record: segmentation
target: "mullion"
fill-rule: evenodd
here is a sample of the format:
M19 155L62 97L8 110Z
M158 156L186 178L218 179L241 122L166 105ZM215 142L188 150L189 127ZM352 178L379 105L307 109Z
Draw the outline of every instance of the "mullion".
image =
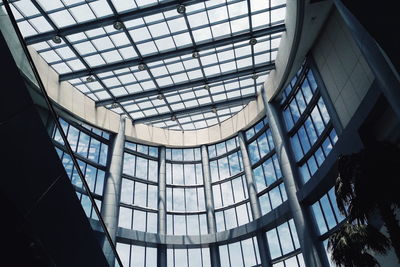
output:
M283 193L282 192L281 185L280 183L277 187L280 195L280 201L283 202L284 202Z
M302 127L304 130L304 132L306 136L306 140L308 141L310 147L309 150L310 150L313 145L313 143L312 143L306 128L304 123L299 129L297 132L297 134L298 136L301 129ZM309 151L305 151L304 149L304 155ZM301 146L302 144L302 142L300 141ZM299 139L300 140L300 136Z
M324 117L322 114L323 114L321 111L321 110L318 104L318 103L321 98L323 102L323 100L322 96L320 96L320 97L316 103L315 106L317 108L322 121L325 127L327 127L328 123L332 120L331 119L329 115L329 121L327 122L325 122Z
M242 243L243 242L239 241L240 249L242 255L241 256L243 266L246 266L244 260L244 256Z
M310 118L312 124L314 129L314 131L317 136L317 140L319 139L322 134L322 133L320 134L318 133L316 125L312 116L311 113L316 107L317 109L317 104L315 104L311 109L310 107L310 111L308 115L307 119ZM326 127L326 126L324 122L323 122L324 126L324 130ZM322 122L323 120L323 119L321 115L320 112L319 115L321 116ZM316 103L318 102L317 100ZM305 122L306 118L304 121ZM319 113L319 110L318 111Z
M238 217L237 206L236 206L234 207L233 208L233 209L235 216L236 221L235 226L234 228L238 227L239 223Z
M260 159L261 159L261 153L260 146L258 138L260 138L261 137L262 139L262 133L255 141L257 145L257 148ZM246 148L247 150L247 147Z
M147 228L148 224L147 221L148 223L148 213L146 210L145 215L145 232L147 232Z
M221 204L222 208L227 207L229 207L225 204L226 200L226 198L225 200L223 195L222 188L222 183L220 183L216 185L219 186L221 199Z
M268 193L277 187L279 187L283 181L283 178L280 178L275 181L259 192L258 191L257 196L258 196L261 197L259 196L266 194L264 193Z
M129 267L133 267L135 266L131 266L131 263L133 251L133 245L131 244L129 244L129 255L128 260L129 258L129 264L128 262ZM132 220L133 222L133 217Z
M321 211L325 225L325 228L326 226L327 230L331 230L329 228L329 225L326 218L324 208L323 210L321 202L322 201L318 200L318 204L321 210Z
M332 130L334 129L331 123L323 130L323 131L316 141L311 147L309 151L303 155L301 159L296 163L301 166L307 160L313 156L314 154L319 148L323 142Z
M75 21L77 24L77 19L75 17L71 12L66 6L64 2L62 1L61 1L64 7L64 11L65 9L69 14ZM86 68L88 67L82 62L83 58L78 55L79 54L74 53L75 55L77 59L81 61ZM71 68L67 61L63 59L64 58L60 56L63 60L64 63L67 64L70 69L73 70L72 66ZM73 45L68 45L65 37L65 40L64 40L67 46L65 46L69 48L74 52L74 50L72 50L70 46L72 46ZM47 15L43 14L44 18L46 18L46 16ZM53 50L55 52L56 52L54 48ZM58 27L54 28L57 29L57 28ZM89 8L91 9L90 6ZM39 11L42 13L40 10ZM102 57L101 54L100 56Z
M332 201L329 195L329 190L327 194L326 192L326 194L330 207L335 219L336 225L339 224L339 220L333 207Z
M118 80L121 85L119 86L115 86L118 88L123 87L126 93L130 93L129 92L125 87L122 81L120 80L119 75L115 75L114 71L113 74L114 72L114 77ZM117 49L115 44L113 40L112 40L108 34L107 35L107 36L111 42L114 46L115 49L111 50L113 51L117 51L117 52L120 56L123 60L124 58L120 52L119 49ZM104 58L101 52L97 53L100 54L100 55L105 62L107 62Z
M211 34L211 38L212 42L215 42L215 39L213 31L211 25L212 27L212 24L210 20L208 11L206 8L206 13L208 24L204 24L207 25L205 28L209 28ZM216 66L218 66L220 73L222 73L221 64L221 63L219 60L219 59L216 46L214 46L212 50L212 54L216 56L217 57L217 61ZM214 102L213 95L211 94L211 90L208 90L209 95L212 102L213 104ZM205 79L207 79L207 78L204 71L204 67L201 65L202 67L202 72ZM219 116L217 116L218 123L220 123ZM225 90L225 86L223 82L222 83ZM201 63L201 61L199 58L200 65ZM232 36L232 31L231 34L230 36ZM226 8L228 9L227 5ZM228 18L229 20L229 17ZM225 95L226 97L226 94Z
M79 154L74 152L74 156L81 161L87 163L85 164L89 164L94 167L101 170L106 171L106 167L102 165L99 164L99 163L88 158L86 158ZM60 150L68 155L67 151L64 145L61 144L56 141L53 142L53 143L56 148L60 149Z
M315 104L319 102L317 101L316 100L314 106L309 109L310 113L309 111L308 117L303 120L303 122L304 120L303 125L308 118L309 118L312 124L313 128L314 131L317 136L317 138L318 140L320 136L318 136L317 128L313 118L311 115L312 110L319 105ZM318 100L319 100L321 96L317 96ZM322 114L320 114L322 121L324 120L323 119L321 115ZM326 126L324 122L323 121L325 127L326 129ZM311 105L311 102L310 103Z
M198 190L198 188L195 188L194 190L196 194L196 207L197 211L200 211L199 198L200 198Z
M90 67L86 62L69 42L66 37L62 37L65 43L77 57L87 70L90 70ZM32 2L38 10L43 16L46 20L53 28L57 29L56 25L54 23L50 18L44 11L40 5L35 1L37 0L32 0ZM115 99L115 97L98 76L97 74L93 74L93 75L98 82L113 99ZM124 112L132 121L133 119L130 115L124 108L120 103L119 105ZM74 16L70 15L75 19Z
M247 183L246 179L242 179L245 177L241 176L240 180L241 178L241 181L242 189L244 193L245 199L249 199L249 194L248 190L245 190L245 187L247 187ZM247 192L247 197L245 193L245 192Z
M131 36L127 30L125 26L123 26L122 29L128 39L131 44L132 47L135 51L139 58L142 58L142 56L139 50L136 45ZM111 0L106 0L113 12L114 16L117 16L118 14ZM147 67L146 70L156 87L157 88L159 89L159 87L151 72L150 72ZM118 104L124 112L125 113L130 117L132 121L134 121L130 114L125 109L123 105L118 102ZM123 58L118 49L116 49L122 58ZM146 22L143 20L145 23L147 29ZM140 84L140 82L139 81L139 85L143 88ZM167 106L170 108L168 104L167 102ZM151 34L150 32L150 36L152 37ZM111 39L110 36L109 39ZM111 90L110 93L111 95Z
M36 26L31 23L30 20L26 19L24 20L22 20L28 22L31 27L35 30L37 34L40 34L40 32L36 27ZM19 7L18 7L12 3L12 5L25 19L25 14L21 11ZM43 16L39 10L38 18L39 17L43 17ZM7 1L11 2L9 0ZM54 31L54 28L53 29Z
M307 169L308 175L311 177L309 178L310 180L313 175L311 174L311 170L309 166L307 161L305 161L300 167L304 166L305 165ZM304 184L304 183L302 180L303 184Z
M229 156L232 155L236 154L234 153L232 153L228 155L227 154L226 159L228 163L228 169L230 177L233 176L231 171L230 162ZM224 143L225 148L226 148L226 144Z
M300 261L298 255L294 256L296 257L297 265L298 266L300 267L301 265L300 266Z
M231 24L233 18L230 16L229 7L228 9L228 4L227 0L225 0L226 6L228 17L229 26L231 34L232 37L233 31L232 26L232 22ZM225 50L226 49L222 49L218 51L217 52L217 48L215 48L216 52L216 56L217 56L219 62L219 59L218 52L224 52L221 50ZM235 58L237 57L234 57L232 61L234 61L236 66L236 70L237 68L237 66ZM245 15L241 16L244 18L247 16ZM232 44L232 49L234 49L233 45Z
M85 28L85 30L91 30L95 29L99 27L98 25L110 25L113 17L116 21L117 17L113 16L107 16L97 19L100 23L96 23ZM77 25L65 27L61 29L69 33L61 33L64 35L71 35L76 33L81 32L82 27L86 26L90 22L85 22ZM143 18L143 17L135 15L130 17L127 18L127 13L138 12L136 10L129 12L123 12L118 14L118 16L122 16L122 21L124 22L134 20L139 18ZM271 10L265 9L259 11L259 13L266 12L264 11L269 11L281 8L286 6L286 4L281 4L283 5L278 5L271 8ZM39 40L29 40L33 38L28 38L29 44L33 44L42 41L43 37ZM202 12L202 8L188 13L188 15L196 14ZM211 9L215 9L223 6L226 4L219 4L208 8ZM228 5L236 3L241 1L235 0L237 1L233 1ZM172 20L178 18L178 15L170 18ZM31 17L24 17L23 20L31 19ZM155 24L159 23L159 20L152 22ZM49 35L56 32L52 32L45 34ZM170 9L174 9L172 8L176 7L171 5ZM49 14L55 13L51 11L47 13ZM157 6L153 6L149 8L154 8ZM101 23L104 19L105 23ZM50 39L47 35L46 38Z
M250 30L252 33L253 28L252 23L252 16L250 0L247 0L248 11L249 25ZM251 54L252 64L253 70L255 67L255 60L254 49L254 45L250 45L251 50ZM255 77L253 78L254 82L254 88L256 92L257 83L256 79L254 79ZM271 17L270 15L269 17ZM240 91L241 93L241 90Z
M76 3L73 3L68 5L63 2L65 1L60 1L63 3L64 7L58 8L53 9L49 11L45 11L49 14L51 14L59 12L64 10L84 5L88 3L94 2L97 0L89 0L80 2ZM17 23L21 22L26 21L40 17L41 17L41 14L35 14L30 16L26 16L19 10L18 10L20 13L24 15L23 18L17 19L16 20ZM16 1L7 1L13 5L13 7L17 9L17 7L13 4L16 2L18 2L18 0ZM0 6L4 5L1 2Z
M97 182L98 178L97 180L98 170L96 167L95 174L95 179L93 187L92 193L95 193Z
M178 46L177 46L174 38L173 37L172 32L166 18L164 13L162 13L166 24L169 31L170 35L168 35L172 40L176 48L177 50L178 48ZM179 57L181 60L177 62L181 63L183 65L184 71L182 72L174 73L175 75L185 73L189 81L190 79L189 75L188 77L186 66L183 63L182 57L181 56ZM170 77L171 75L170 71L165 62L165 60L163 60L164 64L165 69L166 68L169 75ZM183 102L183 100L180 94L178 93L177 95L179 96L181 100L180 102L184 104L185 108L186 106ZM168 107L170 110L171 112L172 107L169 106L172 105L167 103ZM150 34L153 39L154 44L155 42L155 41L150 32ZM171 79L174 85L175 83L173 79L172 79ZM191 30L188 28L188 24L186 25L189 31ZM165 100L166 102L166 98L164 98ZM161 78L161 77L162 76L158 77ZM169 64L171 64L170 62ZM175 34L176 36L176 33ZM181 127L182 129L182 126Z
M191 53L192 49L191 47L186 47L173 51L169 51L161 53L157 55L149 55L141 59L136 58L123 61L117 61L113 63L94 67L90 69L86 70L76 71L60 75L60 81L68 80L76 78L87 75L90 73L104 73L110 71L110 70L121 69L138 65L142 61L147 64L158 61L162 59L171 59ZM249 33L245 34L239 35L233 37L229 37L217 40L213 43L211 42L198 44L197 48L205 50L215 46L224 46L229 43L236 42L242 42L243 37L247 39ZM260 35L260 34L267 35L271 35L275 32L279 32L283 30L283 24L282 24L269 28L257 31L253 34Z
M89 156L90 147L92 142L92 139L95 138L89 135L89 141L87 145L88 145L87 151L86 154L86 158L90 157ZM101 141L100 143L102 143Z
M285 125L287 129L287 132L289 132L293 129L297 122L297 120L295 123L294 117L292 113L291 106L290 108L289 103L286 108L285 107L284 111L287 110L288 110L288 113L293 123L292 127L289 130L287 127L286 122Z
M275 176L275 180L278 180L280 178L282 177L278 177L277 170L276 171L277 167L275 165L274 159L273 157L275 156L275 152L269 159L270 159L273 167Z
M302 68L299 74L297 75L296 73L296 80L294 84L292 85L290 82L291 89L290 91L281 105L284 108L286 108L295 97L295 96L300 89L302 84L306 78L309 70L309 65L307 62L305 65L300 68ZM318 89L313 93L313 94L317 93Z
M140 52L131 36L125 27L123 25L123 30L128 39L136 53L141 59L143 58ZM147 66L145 69L148 74L149 75L157 90L160 91L160 88L157 82L152 73ZM154 41L154 39L151 32L148 29L148 27L146 22L143 18L144 24L144 25L149 32L151 38L157 49L158 53L160 53L160 52L157 46ZM173 111L168 102L166 98L163 98L164 102L165 102L167 107L170 111L170 112L174 112ZM107 0L107 2L110 2L112 0ZM154 104L150 101L153 106L154 108Z
M287 221L287 224L288 226L291 239L294 250L296 250L296 246L294 240L292 231L289 221Z
M284 255L283 251L280 237L278 229L278 227L275 227L274 230L276 233L278 240L279 248L282 256L284 256Z
M131 216L130 229L133 229L133 225L135 209L131 208L130 207L131 212Z
M76 45L88 41L92 41L94 40L103 38L107 36L107 34L101 34L91 37L86 37L86 39L82 39L74 41L71 42L72 45ZM276 32L277 36L270 36L272 35L264 36L260 37L260 40L270 41L281 37L281 33L277 33ZM43 48L36 51L39 53L47 52L53 50L53 49L50 45L48 48ZM171 37L171 35L162 35L154 38L152 39L155 40L159 40L167 37ZM146 39L139 41L135 42L135 44L143 44L147 42L152 41L151 39ZM126 44L127 45L122 45L117 47L117 49L121 49L123 48L130 47L130 45ZM187 31L183 30L184 31L179 31L174 33L174 35L178 35L183 33L187 33ZM205 28L208 26L201 26L201 28L195 27L191 30L196 30ZM110 36L115 35L119 33L118 31L115 31L108 34ZM65 44L61 44L56 48L63 48L68 46ZM87 56L94 55L91 53L87 53L85 54L81 56ZM208 48L205 52L205 56L211 53L206 51L210 50ZM133 30L136 28L129 27L131 28L126 28L129 32L129 30ZM224 51L228 48L224 48L220 50L218 51L220 52ZM242 44L239 46L246 46L249 44ZM110 50L106 49L101 52L106 52ZM148 27L149 26L154 23L147 23ZM48 40L44 42L48 42L51 40ZM225 23L229 21L224 21L224 23ZM33 24L32 27L34 26Z
M228 180L230 181L226 182L230 184L230 187L232 191L231 190L232 194L233 204L236 204L236 200L234 190L233 182L232 181L234 180Z
M269 7L271 11L269 13L269 26L271 26L272 22L272 15L271 0L269 0L269 2L268 7ZM272 40L270 37L269 42L269 48L271 51L272 47ZM269 61L272 61L272 52L270 52L269 55Z
M127 95L115 97L115 99L105 98L101 100L96 102L96 106L102 106L111 104L116 100L123 102L130 101L133 99L142 98L158 95L157 94L161 91L156 89L152 89L144 91L132 93ZM197 86L204 86L205 80L201 78L197 78L188 82L181 83L175 86L171 85L166 86L162 87L162 93L168 93L172 94L177 91L185 90L189 90L192 88L196 88L201 89ZM237 79L240 74L244 79L248 79L249 75L253 73L253 68L242 68L237 72L228 72L221 75L215 75L211 77L207 82L214 83L221 82L225 80ZM274 63L268 63L266 64L262 64L257 66L257 72L261 72L270 73L269 69L272 68Z
M297 100L295 96L297 95L297 94L295 95L294 96L291 102L289 103L294 103L294 104L297 109L297 111L299 115L299 117L296 122L294 122L295 125L299 123L303 123L301 121L302 115L306 113L306 111L307 107L302 113L297 102ZM290 107L291 109L291 106Z
M194 39L193 33L189 23L188 19L186 15L184 15L185 20L193 45L195 49L195 51L200 52L198 51L197 50L196 43ZM206 14L208 22L208 24L205 24L205 25L204 29L209 28L209 29L211 33L212 41L215 41L212 30L210 25L210 21L208 13L208 11L206 8ZM207 84L208 84L207 79L207 77L204 70L204 67L201 61L200 57L197 58L204 80L205 79ZM214 104L214 101L213 96L211 92L211 89L207 90L207 91L212 104ZM219 116L216 116L218 123L221 123L219 119ZM212 53L213 55L214 53L213 54L214 50L216 55L216 53L215 46ZM220 71L221 73L220 65L218 64ZM204 5L206 5L205 2Z

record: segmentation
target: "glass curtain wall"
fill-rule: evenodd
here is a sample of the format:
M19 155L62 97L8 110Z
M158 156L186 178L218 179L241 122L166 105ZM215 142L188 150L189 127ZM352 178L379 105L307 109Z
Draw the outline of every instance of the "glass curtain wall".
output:
M173 247L167 249L167 266L170 267L211 267L210 257L210 253L209 248L177 248Z
M128 244L117 242L116 246L117 250L122 262L123 267L157 267L157 248L136 245Z
M200 147L182 149L166 148L166 158L167 234L175 236L207 235L207 224L203 173ZM119 209L119 227L130 230L157 234L158 212L158 175L159 167L158 148L126 141L124 151L121 198ZM210 164L212 193L214 203L217 232L228 230L253 221L241 153L237 136L219 143L207 146ZM297 104L302 87L309 88L314 99L307 108L288 132L291 139L297 138L300 150L293 149L303 155L296 157L299 168L309 168L310 157L317 161L318 152L327 155L337 138L325 108L317 86L315 90L302 85L306 82L311 85L311 70L303 68L296 77L297 91L287 93L288 103L284 112L292 118L291 107L293 101ZM287 200L282 173L266 117L252 127L245 131L246 144L250 159L258 198L263 216ZM99 207L102 201L110 138L109 134L93 128L73 124L61 119L61 123ZM272 266L277 267L305 266L293 220L293 218L265 232L265 236L269 246L268 250ZM257 237L252 237L218 246L222 266L261 266ZM310 207L322 241L326 240L332 230L344 219L337 210L333 188ZM199 266L203 267L211 266L210 249L207 245L202 247L177 245L170 244L166 249L168 266ZM130 244L119 238L117 244L117 249L124 266L157 266L157 247L133 240ZM83 190L69 157L65 152L59 134L55 129L53 136L55 146L88 216L95 219L92 209ZM303 135L313 131L317 133L315 125L319 125L321 134L311 145L307 153L303 153ZM318 124L314 124L315 117L320 118ZM316 109L319 115L312 115ZM297 142L292 140L292 146ZM301 132L302 127L306 132Z
M293 219L288 220L290 221L285 222L274 228L266 232L266 237L268 242L270 257L271 255L272 265L274 267L301 267L305 266L304 261L302 255L300 251L300 246L296 230Z
M274 145L269 127L267 118L265 118L246 131L247 147L248 147L249 155L253 170L253 175L256 186L257 195L260 203L262 215L264 215L274 209L287 200L287 197L283 181L282 173L280 167L275 151Z
M284 91L282 95L282 99L281 103L285 122L296 161L300 169L302 179L302 183L306 183L316 172L332 149L337 140L337 136L325 104L320 92L323 85L317 83L314 75L315 69L310 67L310 63L306 61Z
M252 221L252 216L244 171L241 154L237 136L226 141L214 145L208 146L209 157L210 161L211 179L217 231L218 232L234 228Z
M75 156L89 186L91 192L99 209L100 209L103 195L105 174L107 169L107 164L108 150L110 135L103 131L84 125L77 125L60 118L61 125ZM93 219L98 220L97 216L93 209L92 205L76 170L73 166L72 160L65 147L58 129L54 128L52 135L54 145L68 175L85 212L88 217Z
M174 235L194 235L207 234L207 225L205 201L204 186L200 150L199 148L189 148L187 149L166 149L166 180L167 212L167 234Z
M252 237L244 240L224 245L219 246L219 250L221 263L221 267L228 267L261 266L261 262L256 238Z
M307 183L321 166L338 139L337 135L324 101L321 95L321 90L324 90L324 85L318 83L315 74L317 71L312 65L310 60L306 60L302 66L283 93L281 103L285 122L294 156L301 175L301 181L303 184ZM345 218L339 211L336 202L334 188L332 188L317 201L311 205L310 209L320 238L324 244L325 250L327 247L327 240L329 236Z
M157 224L158 176L158 148L149 146L125 142L122 179L121 196L118 225L123 228L152 233L157 233Z

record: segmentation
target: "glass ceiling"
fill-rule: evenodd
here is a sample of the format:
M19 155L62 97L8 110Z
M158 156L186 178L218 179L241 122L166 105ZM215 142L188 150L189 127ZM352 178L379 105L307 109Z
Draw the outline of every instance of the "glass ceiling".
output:
M177 130L192 130L211 126L229 118L243 108L250 101L255 99L257 89L265 80L269 72L273 68L282 33L285 29L284 23L286 0L211 0L207 1L135 0L11 0L12 10L26 43L34 48L60 76L60 81L67 81L96 102L96 106L104 106L119 114L127 114L134 122L150 124L159 127Z

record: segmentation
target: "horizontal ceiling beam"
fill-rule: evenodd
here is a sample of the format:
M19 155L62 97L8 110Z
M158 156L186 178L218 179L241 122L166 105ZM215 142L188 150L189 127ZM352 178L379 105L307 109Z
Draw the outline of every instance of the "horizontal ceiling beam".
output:
M96 106L103 106L115 103L116 102L120 102L120 103L136 99L153 96L162 93L166 93L180 90L213 83L244 76L265 71L269 71L275 68L274 61L269 63L259 65L254 68L252 67L239 69L239 71L230 72L225 74L221 75L214 76L207 79L198 79L185 83L178 84L162 88L159 90L155 89L126 95L108 99L102 100L96 102ZM210 90L212 91L212 87Z
M189 5L199 3L199 0L182 0L178 1L171 1L165 2L160 4L138 9L129 12L118 14L118 16L113 15L100 18L90 21L82 23L69 26L51 31L39 34L25 38L26 45L31 45L37 43L45 41L50 40L56 35L63 36L74 34L81 32L95 29L101 27L112 25L117 21L127 21L144 17L156 14L162 12L177 8L179 4Z
M69 73L63 74L59 76L59 81L63 81L82 77L114 70L136 66L142 63L149 63L167 59L185 55L193 53L194 48L191 46L167 52L152 55L139 59L139 58L127 60L119 61L114 63L108 64L103 65L89 69L82 70ZM225 38L200 44L196 46L197 51L201 51L243 41L247 41L251 38L256 38L281 32L285 31L285 24L280 24L271 27L259 30L253 32L249 32L230 37Z
M244 105L251 101L256 99L256 95L249 95L251 96L233 98L228 100L220 101L204 105L182 109L177 111L149 116L142 118L134 120L134 123L142 123L161 120L170 118L175 115L178 120L182 116L186 116L197 113L211 112L213 108L216 108L217 110L240 105Z

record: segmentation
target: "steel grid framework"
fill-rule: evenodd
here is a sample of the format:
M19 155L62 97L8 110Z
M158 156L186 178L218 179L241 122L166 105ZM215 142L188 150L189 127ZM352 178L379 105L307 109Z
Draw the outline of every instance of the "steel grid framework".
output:
M92 4L96 1L83 1L67 5L61 0L63 6L50 8L41 2L34 0L32 2L38 12L26 15L18 1L10 1L19 14L17 22L22 24L28 22L37 32L25 37L26 45L33 45L40 54L46 57L47 53L55 53L54 59L46 60L60 73L59 77L60 81L68 81L96 101L96 106L105 106L119 113L125 113L135 122L152 122L164 119L165 127L171 126L171 117L174 117L174 128L184 130L180 122L180 118L188 124L188 118L202 111L224 108L230 110L230 117L238 110L234 107L243 106L255 98L258 84L257 77L267 74L274 68L274 61L281 34L286 29L282 19L272 19L272 13L285 10L285 4L257 7L252 0L234 0L230 2L214 4L206 1L165 1L154 5L140 6L122 11L115 6L111 0L105 0L110 10L106 15L97 16ZM80 22L74 10L88 8L95 14L96 19ZM66 10L75 21L72 25L62 26L56 15ZM196 95L201 87L215 84L224 90L207 90L207 95L201 99ZM42 18L50 25L51 30L43 31L32 22ZM107 37L113 43L112 47L100 48L94 44ZM137 111L147 115L138 117L137 112L126 109L133 103L141 104ZM142 40L135 40L137 35L131 32L147 30L147 37ZM128 41L119 45L114 40L121 32ZM174 44L168 49L164 49L160 43L169 38ZM89 42L96 49L82 51L78 47ZM231 94L230 80L236 79L237 94ZM154 32L154 27L162 24L167 26L162 34ZM100 55L102 64L93 64L88 58ZM127 57L122 53L123 49L132 49L134 56ZM106 53L119 53L113 60L107 60ZM180 5L184 5L186 12L173 12ZM221 123L219 112L215 112L215 116L209 116ZM122 75L130 75L135 78L128 81L122 79ZM147 45L156 47L150 53L143 48ZM185 98L185 92L193 90L193 97ZM203 18L205 22L197 25L193 19ZM60 51L66 48L73 52L63 55ZM61 39L61 44L54 44L55 35ZM222 14L217 21L213 16L217 11ZM184 35L187 39L185 44L177 37ZM265 16L262 25L255 17ZM173 26L173 21L180 21L181 27ZM184 67L171 68L172 64L180 64ZM144 68L141 72L136 69L141 63ZM122 23L119 29L115 28L116 21ZM192 121L191 128L197 128L193 123L200 121L197 119ZM180 100L184 108L175 107ZM203 34L210 35L203 40L199 39ZM186 104L193 101L198 102L195 106ZM249 90L249 83L253 84L252 94ZM222 34L217 29L225 26ZM222 57L223 52L231 57ZM66 69L58 70L59 65ZM133 25L132 20L140 23ZM155 114L149 114L152 108ZM81 36L74 39L70 36ZM245 26L237 26L239 22ZM163 69L162 73L155 70ZM159 101L155 104L157 95ZM214 61L206 59L212 57ZM88 33L99 31L95 34Z

